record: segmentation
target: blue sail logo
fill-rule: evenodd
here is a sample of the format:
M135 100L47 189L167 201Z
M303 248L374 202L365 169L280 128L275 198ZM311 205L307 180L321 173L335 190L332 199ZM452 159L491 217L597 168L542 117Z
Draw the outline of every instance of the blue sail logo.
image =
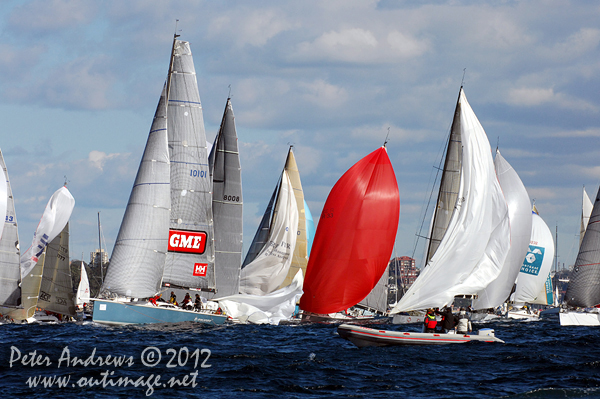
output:
M526 256L520 270L521 273L524 273L537 276L539 273L542 263L544 257L545 249L544 247L541 247L530 245Z

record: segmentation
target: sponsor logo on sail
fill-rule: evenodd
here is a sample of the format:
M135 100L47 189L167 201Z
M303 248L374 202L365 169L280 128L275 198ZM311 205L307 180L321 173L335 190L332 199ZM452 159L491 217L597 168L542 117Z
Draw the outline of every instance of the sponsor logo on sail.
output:
M195 263L194 266L193 276L200 276L205 277L207 272L207 267L208 265L204 263Z
M207 234L204 232L198 232L174 230L170 230L169 234L168 251L173 252L195 253L200 254L205 252Z

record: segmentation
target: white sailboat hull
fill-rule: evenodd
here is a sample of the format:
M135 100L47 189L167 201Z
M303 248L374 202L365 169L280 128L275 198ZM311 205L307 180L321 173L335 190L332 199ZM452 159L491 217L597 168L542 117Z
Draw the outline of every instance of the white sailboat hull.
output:
M568 311L566 312L560 312L559 314L560 326L600 326L600 314L598 313L584 312Z
M357 326L343 324L338 327L338 332L341 337L348 340L358 347L376 346L415 345L434 345L464 343L473 341L484 342L494 342L505 343L494 336L494 331L490 329L481 329L478 335L464 334L449 334L427 333L404 332L380 330Z
M539 315L534 313L529 313L525 310L512 310L507 313L507 318L512 319L518 320L522 320L539 321Z

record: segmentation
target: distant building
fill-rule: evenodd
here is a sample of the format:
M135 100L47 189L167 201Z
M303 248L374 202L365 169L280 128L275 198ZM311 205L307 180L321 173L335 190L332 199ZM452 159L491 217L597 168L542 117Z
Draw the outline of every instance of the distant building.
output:
M390 303L395 303L396 298L400 298L403 294L402 290L406 291L414 282L418 276L419 272L415 265L415 260L407 256L403 256L401 257L397 257L391 260L389 266L389 273L390 277L389 282L389 291Z
M105 267L108 263L109 258L108 255L104 249L98 250L100 249L96 249L96 250L90 253L90 265L94 267L100 266L102 263Z

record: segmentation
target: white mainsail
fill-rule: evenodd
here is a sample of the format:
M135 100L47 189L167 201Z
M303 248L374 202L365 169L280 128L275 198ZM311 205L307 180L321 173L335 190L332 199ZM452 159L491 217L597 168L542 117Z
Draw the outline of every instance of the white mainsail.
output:
M512 298L513 302L517 304L528 303L535 303L538 299L546 301L540 295L544 287L552 266L554 255L554 242L551 231L543 220L537 213L532 212L532 229L530 242L527 254L524 259L518 276L515 292Z
M494 308L503 304L508 298L519 273L524 258L527 252L531 236L532 222L529 196L519 176L509 163L502 156L497 149L494 163L497 176L508 206L510 222L511 246L499 276L484 289L477 294L477 298L473 300L473 309L481 309Z
M78 308L83 308L85 304L90 304L90 289L88 277L83 261L81 261L81 267L80 280L77 291L76 304Z
M13 197L7 170L3 156L0 150L0 165L4 173L0 177L0 185L6 189L0 198L0 203L5 204L4 212L0 214L5 216L2 225L2 236L0 240L0 306L7 306L14 307L19 305L21 301L20 272L20 255L16 216Z
M389 263L388 266L375 286L369 294L358 304L371 310L375 310L381 313L387 313L388 309L388 292L389 270Z
M241 271L240 284L240 292L244 294L263 295L270 293L277 289L284 280L289 270L296 241L298 225L298 209L288 173L284 170L281 177L281 182L274 211L274 215L269 234L268 242L252 262L245 266Z
M456 295L474 295L485 287L499 275L510 247L510 236L508 208L496 176L489 143L484 130L470 106L461 87L453 124L460 130L463 149L460 186L454 211L447 229L435 253L415 282L390 313L436 307L441 307L451 303Z
M593 207L593 205L584 187L583 186L582 201L582 212L581 219L580 234L580 238L579 245L581 246L590 217Z

